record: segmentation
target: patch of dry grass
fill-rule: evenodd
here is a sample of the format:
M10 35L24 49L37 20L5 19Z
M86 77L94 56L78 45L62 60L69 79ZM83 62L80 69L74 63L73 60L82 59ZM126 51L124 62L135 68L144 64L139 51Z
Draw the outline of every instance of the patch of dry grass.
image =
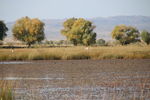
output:
M88 49L85 48L87 47L80 46L76 47L72 47L50 48L30 48L14 49L13 53L11 49L0 49L0 59L1 61L8 60L58 60L63 59L61 60L68 59L66 60L77 59L149 59L150 57L150 46L135 46L130 45L126 46L122 46L106 47L88 47Z
M13 97L14 99L13 95L11 87L12 86L4 81L0 81L0 100L14 100Z

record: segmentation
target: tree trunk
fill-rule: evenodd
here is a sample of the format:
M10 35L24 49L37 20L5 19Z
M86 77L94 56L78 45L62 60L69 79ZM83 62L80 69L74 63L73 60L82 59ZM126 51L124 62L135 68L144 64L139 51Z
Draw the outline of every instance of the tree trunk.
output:
M74 46L78 46L76 45L78 44L76 40L74 41L73 42Z
M28 44L28 48L31 48L31 44L29 42Z

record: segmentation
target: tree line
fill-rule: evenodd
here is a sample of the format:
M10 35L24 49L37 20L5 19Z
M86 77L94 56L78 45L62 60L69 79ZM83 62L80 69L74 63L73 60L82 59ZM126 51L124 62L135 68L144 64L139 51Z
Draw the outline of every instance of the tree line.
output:
M94 30L96 27L91 21L83 19L84 18L69 18L71 19L67 19L63 24L63 29L61 30L61 34L65 36L68 41L69 41L76 46L77 45L83 45L88 46L96 43L96 32L95 34ZM29 48L33 43L40 42L45 39L44 28L45 24L40 20L36 18L30 19L32 18L26 17L24 17L20 19L16 21L16 22L13 26L12 30L13 36L14 38L23 42L27 44ZM150 44L150 32L149 32L145 30L140 33L139 30L134 27L130 26L122 25L117 25L119 26L115 26L111 33L113 39L117 40L120 44L124 45L140 41L142 40L143 41L147 44ZM6 31L7 33L8 29L6 25L3 21L0 21L0 40L2 40L7 36ZM100 40L97 40L97 43L104 43L106 42L102 39L98 39Z

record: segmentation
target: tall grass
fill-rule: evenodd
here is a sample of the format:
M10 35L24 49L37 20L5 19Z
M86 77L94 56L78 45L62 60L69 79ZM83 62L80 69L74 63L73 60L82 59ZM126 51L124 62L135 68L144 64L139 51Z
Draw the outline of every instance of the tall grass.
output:
M30 48L14 49L13 53L11 49L0 49L0 61L9 60L61 60L59 59L63 60L80 59L144 59L142 58L147 59L145 58L149 59L150 57L150 46L134 46L128 45L130 46L124 46L106 47L88 47L88 49L85 48L87 47L73 47L49 48Z
M13 93L12 92L11 85L1 81L0 84L0 100L14 100Z

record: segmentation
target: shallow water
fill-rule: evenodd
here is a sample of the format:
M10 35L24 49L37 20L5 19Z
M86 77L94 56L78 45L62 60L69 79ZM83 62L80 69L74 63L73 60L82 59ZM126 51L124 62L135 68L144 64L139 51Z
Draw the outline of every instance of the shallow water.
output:
M0 64L28 64L32 62L19 61L6 61L4 62L0 62Z
M30 78L16 77L2 77L4 78L0 78L0 80L9 80L13 81L18 80L63 80L65 78L47 78L49 77L43 78L31 78L30 76Z
M15 96L15 100L150 100L150 70L149 65L150 65L149 61L142 60L142 61L137 60L129 62L124 60L102 61L94 61L88 60L90 61L40 61L34 62L36 61L30 62L14 62L8 63L6 62L0 65L1 72L0 75L0 81L10 82L15 85L13 87L13 92ZM144 64L141 67L140 64ZM130 64L130 68L128 68L129 66Z

